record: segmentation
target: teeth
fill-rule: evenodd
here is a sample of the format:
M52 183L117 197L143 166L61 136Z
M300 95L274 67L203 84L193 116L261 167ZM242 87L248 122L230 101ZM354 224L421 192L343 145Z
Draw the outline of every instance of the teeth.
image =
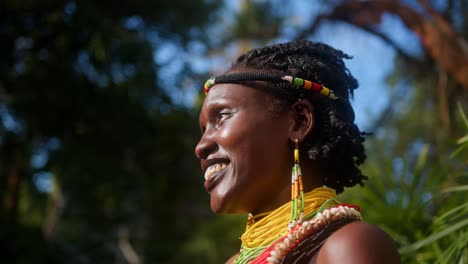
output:
M212 165L206 169L204 177L206 181L207 180L212 177L215 173L227 167L227 164L223 164L225 163L221 164L216 164Z

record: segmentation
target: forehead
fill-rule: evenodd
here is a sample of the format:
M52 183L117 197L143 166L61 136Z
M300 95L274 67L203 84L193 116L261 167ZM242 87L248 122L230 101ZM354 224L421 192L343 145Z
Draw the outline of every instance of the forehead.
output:
M240 105L246 104L251 102L256 104L261 103L265 103L265 98L269 96L265 91L239 84L219 84L212 87L205 98L203 105L203 108L209 107L214 104L218 104L224 102L233 104Z

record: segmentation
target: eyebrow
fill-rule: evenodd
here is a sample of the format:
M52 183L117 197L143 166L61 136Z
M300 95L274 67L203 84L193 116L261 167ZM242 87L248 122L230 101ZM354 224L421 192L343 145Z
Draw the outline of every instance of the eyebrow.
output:
M202 110L200 113L199 118L199 122L200 128L202 127L201 122L201 118L203 111L206 107L210 109L210 110L207 114L209 116L213 110L211 110L212 109L220 106L224 104L222 103L228 100L224 97L219 97L221 98L216 98L211 101L207 104L205 104L202 106ZM208 111L207 109L206 111Z

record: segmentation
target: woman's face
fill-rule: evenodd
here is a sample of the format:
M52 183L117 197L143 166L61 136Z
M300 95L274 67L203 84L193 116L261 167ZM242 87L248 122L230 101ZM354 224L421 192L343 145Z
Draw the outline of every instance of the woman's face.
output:
M234 84L218 84L211 88L203 104L199 119L202 136L195 149L196 155L200 159L205 178L205 188L210 194L211 207L214 212L235 213L258 213L271 210L289 200L290 192L290 172L292 165L292 152L289 148L288 126L289 128L288 111L274 114L268 110L271 97L263 91L242 85Z

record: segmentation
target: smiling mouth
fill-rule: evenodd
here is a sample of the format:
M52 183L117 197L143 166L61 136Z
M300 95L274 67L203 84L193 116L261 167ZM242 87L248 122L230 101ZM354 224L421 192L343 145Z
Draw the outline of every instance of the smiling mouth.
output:
M213 175L222 170L226 168L228 164L224 163L220 163L216 164L209 166L206 170L204 175L205 181L208 181Z

